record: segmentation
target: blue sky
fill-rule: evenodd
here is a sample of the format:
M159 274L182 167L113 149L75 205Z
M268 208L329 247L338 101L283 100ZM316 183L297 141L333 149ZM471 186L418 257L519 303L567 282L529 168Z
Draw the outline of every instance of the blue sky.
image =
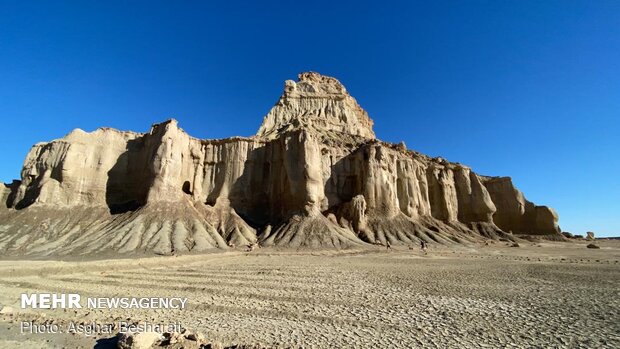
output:
M254 134L262 119L281 94L284 79L294 79L298 72L312 70L339 78L375 121L376 136L386 141L405 141L409 148L472 166L481 175L510 175L529 200L557 208L562 229L580 234L590 229L600 235L620 235L620 1L413 1L397 2L329 1L295 2L228 1L216 3L184 1L107 1L25 2L0 0L0 120L2 124L0 178L4 183L18 177L24 157L33 143L59 138L77 127L90 131L102 126L146 132L151 124L174 116L188 133L202 139Z

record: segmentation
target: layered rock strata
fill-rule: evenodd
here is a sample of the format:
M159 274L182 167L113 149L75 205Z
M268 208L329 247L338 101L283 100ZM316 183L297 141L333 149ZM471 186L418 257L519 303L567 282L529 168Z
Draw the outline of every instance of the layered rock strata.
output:
M66 254L142 252L167 254L243 245L258 242L263 246L352 248L384 244L418 244L420 240L444 244L473 242L486 238L514 239L516 233L559 237L558 216L552 209L532 204L513 185L509 177L496 178L480 176L467 167L407 150L405 146L381 142L375 138L370 118L337 80L314 73L301 73L298 82L286 81L283 95L265 118L256 136L213 140L191 138L172 120L153 125L148 133L143 134L104 128L88 133L77 129L61 139L35 145L26 157L19 181L4 186L0 192L3 207L0 211L0 248L10 254Z

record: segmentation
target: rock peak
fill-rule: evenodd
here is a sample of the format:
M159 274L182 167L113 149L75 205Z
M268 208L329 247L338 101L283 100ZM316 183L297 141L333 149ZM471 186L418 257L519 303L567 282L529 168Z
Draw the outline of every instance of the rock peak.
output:
M320 74L321 73L310 71L308 72L303 72L298 74L298 82L305 81L309 81L324 84L330 85L337 86L344 91L345 89L343 85L335 78Z
M302 127L321 133L330 132L342 133L374 139L375 135L372 129L373 122L365 110L361 108L355 99L349 95L345 88L336 78L325 76L315 72L303 72L298 75L298 81L289 80L285 81L284 92L276 104L265 117L257 135L258 137L272 139L276 138L283 133Z

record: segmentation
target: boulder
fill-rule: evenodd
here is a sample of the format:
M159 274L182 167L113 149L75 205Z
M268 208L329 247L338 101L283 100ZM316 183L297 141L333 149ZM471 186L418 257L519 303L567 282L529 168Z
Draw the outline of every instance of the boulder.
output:
M562 232L562 235L567 238L572 239L576 237L571 233L569 232Z
M154 348L163 338L162 334L155 332L139 332L135 333L128 332L119 334L117 345L118 349L147 349Z

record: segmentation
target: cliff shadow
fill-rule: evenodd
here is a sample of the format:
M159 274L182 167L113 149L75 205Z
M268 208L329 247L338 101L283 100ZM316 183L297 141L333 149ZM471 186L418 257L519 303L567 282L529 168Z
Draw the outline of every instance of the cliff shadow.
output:
M5 188L5 193L7 193L5 199L4 197L2 198L7 208L11 208L15 199L19 187L22 181L18 180L13 180L12 183L8 184L9 183L3 183L3 184Z
M119 214L136 210L145 204L152 178L151 172L148 163L149 154L145 153L144 138L141 138L127 141L126 151L118 157L115 164L107 173L108 176L106 184L106 202L111 214Z
M287 182L279 177L281 164L281 153L279 141L273 141L262 146L249 151L242 174L232 183L228 197L230 201L230 205L244 221L254 228L261 228L268 224L275 224L274 220L278 220L278 212L282 211L285 205L280 194L281 188L279 181Z
M231 186L228 195L231 207L249 224L254 227L263 227L267 224L276 225L282 222L296 210L291 208L301 205L290 186L285 165L287 160L286 150L281 140L277 139L266 144L262 147L249 151L242 174L235 181ZM359 146L333 164L330 160L331 176L324 181L324 191L329 204L327 211L345 202L349 201L356 195L363 193L363 185L362 170L364 158L368 153L363 146ZM222 183L216 183L216 189L208 195L207 204L213 205L219 193ZM227 171L224 167L219 171Z
M331 212L335 213L339 206L352 200L356 195L363 194L363 162L368 160L369 155L365 145L361 145L335 162L332 154L329 159L330 175L325 182L324 189L325 196L327 199L327 208L326 212ZM327 152L321 156L328 156ZM324 157L323 161L328 161Z
M268 224L277 225L291 215L300 204L291 187L285 165L287 158L285 146L281 140L277 139L268 143L261 147L249 151L242 174L229 187L228 197L231 207L250 225L255 228L262 228ZM351 200L354 196L363 193L363 163L368 154L365 147L360 145L336 162L324 159L321 161L330 161L331 174L324 182L324 189L329 205L326 211L337 208L340 204ZM215 188L207 196L206 204L214 205L221 192L222 187L227 184L216 181ZM218 164L220 173L230 170L223 164Z

